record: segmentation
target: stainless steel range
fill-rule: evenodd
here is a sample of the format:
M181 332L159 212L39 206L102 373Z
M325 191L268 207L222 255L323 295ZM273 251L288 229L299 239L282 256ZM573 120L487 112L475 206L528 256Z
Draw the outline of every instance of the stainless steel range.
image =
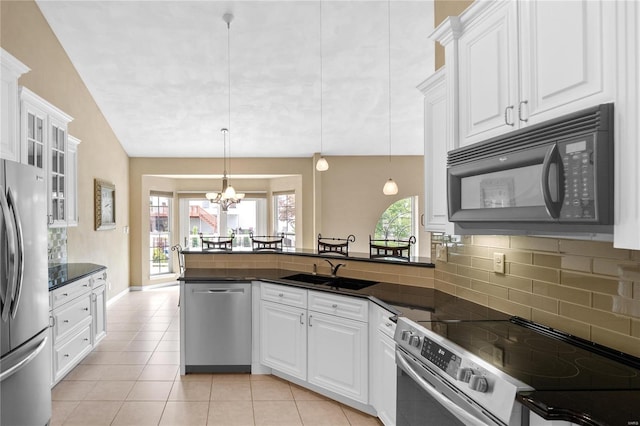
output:
M508 375L488 362L469 351L423 326L404 317L399 317L394 338L396 342L396 363L398 367L397 426L438 425L522 425L522 407L516 401L516 392L532 390L530 386ZM496 353L495 357L500 357L501 353Z

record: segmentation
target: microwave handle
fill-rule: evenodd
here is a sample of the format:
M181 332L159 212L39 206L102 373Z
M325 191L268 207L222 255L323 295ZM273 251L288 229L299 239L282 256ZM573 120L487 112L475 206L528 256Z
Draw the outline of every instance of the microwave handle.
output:
M557 144L554 144L546 153L543 163L542 178L542 190L546 209L551 217L555 219L559 218L564 196L564 174L562 161ZM554 178L553 174L555 174L555 188L550 188L550 178ZM554 189L557 193L557 199L553 199L552 192Z

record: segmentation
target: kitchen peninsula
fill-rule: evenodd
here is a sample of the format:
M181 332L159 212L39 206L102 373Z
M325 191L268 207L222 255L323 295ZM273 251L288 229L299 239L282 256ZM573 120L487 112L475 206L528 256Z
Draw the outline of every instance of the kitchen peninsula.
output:
M252 348L251 371L255 373L271 373L357 409L380 417L386 425L385 417L396 415L396 384L397 371L393 338L395 329L394 314L441 332L464 346L467 340L493 367L531 383L515 394L515 410L543 425L553 424L542 419L568 420L580 424L614 425L640 416L632 402L637 399L640 383L640 362L628 355L623 362L616 352L600 347L598 353L576 345L571 336L449 294L434 288L434 266L429 262L388 262L355 256L343 257L321 255L309 250L291 252L224 252L184 251L186 269L181 278L181 326L185 326L184 316L191 308L185 296L199 285L224 284L243 282L252 286L253 305L248 315L252 316ZM537 375L533 373L547 370L548 352L561 347L558 353L565 354L557 363L579 369L580 375ZM341 277L367 284L364 288L342 288L330 285ZM181 374L184 374L184 332L181 328ZM343 264L337 278L330 275L337 269L324 260ZM584 400L607 399L607 404L584 405ZM626 371L625 379L618 379L615 371ZM600 365L597 369L582 367L581 363ZM543 343L534 348L528 344L535 341ZM587 417L595 422L583 422ZM593 385L585 388L585 381Z

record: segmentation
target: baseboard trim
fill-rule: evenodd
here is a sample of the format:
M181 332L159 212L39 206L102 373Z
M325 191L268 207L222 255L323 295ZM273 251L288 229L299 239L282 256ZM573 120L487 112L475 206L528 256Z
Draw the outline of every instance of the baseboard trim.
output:
M120 292L109 299L108 299L106 303L107 307L108 307L119 299L126 295L130 290L130 288L128 287Z
M168 282L151 285L139 286L131 286L129 287L130 291L145 291L152 290L160 288L179 285L179 281L170 281L172 282Z

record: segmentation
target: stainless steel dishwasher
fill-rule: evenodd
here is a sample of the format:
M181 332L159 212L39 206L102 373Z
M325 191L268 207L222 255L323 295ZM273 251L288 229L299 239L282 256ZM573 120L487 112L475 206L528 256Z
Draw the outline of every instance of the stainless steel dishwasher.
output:
M221 281L219 282L185 282L184 297L181 308L184 312L183 340L184 339L185 372L251 372L251 334L252 315L251 282Z

